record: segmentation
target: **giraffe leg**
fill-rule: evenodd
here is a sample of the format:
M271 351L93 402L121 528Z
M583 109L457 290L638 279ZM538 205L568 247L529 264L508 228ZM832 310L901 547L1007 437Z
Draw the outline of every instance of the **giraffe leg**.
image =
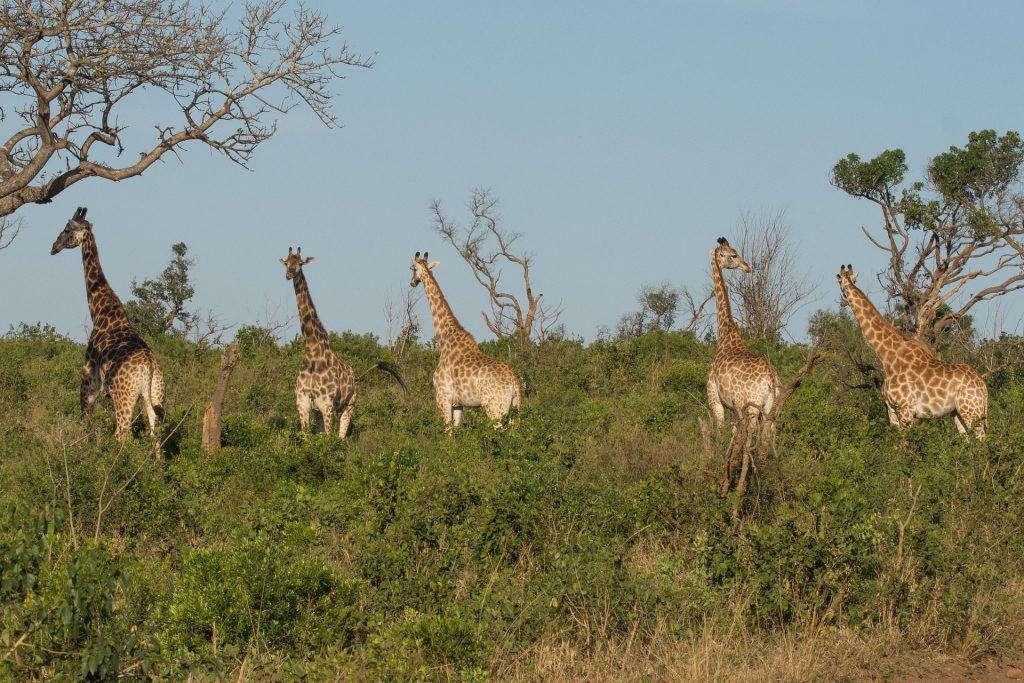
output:
M975 420L973 430L974 428L975 435L978 440L984 440L987 435L987 425L985 416L981 416Z
M959 411L954 413L954 423L958 431L961 435L965 435L968 431L968 426Z
M296 392L296 402L300 425L300 430L304 435L308 434L307 429L309 424L312 402L307 394L300 392Z
M165 395L165 386L162 371L154 358L152 361L152 369L148 394L153 411L153 417L150 422L154 420L157 424L162 423L165 417L164 403Z
M890 403L886 400L886 406L888 417L890 424L898 428L902 428L901 427L899 416L895 406Z
M454 407L444 392L437 390L435 392L435 401L437 406L441 413L445 426L446 433L451 434L453 429L453 419Z
M461 426L463 422L464 418L464 408L461 406L454 406L451 408L452 420L452 426L456 428Z
M150 433L154 438L157 433L157 427L163 419L163 380L159 367L154 365L145 381L140 393L150 428Z
M355 400L353 396L341 412L339 418L339 427L338 434L339 438L344 439L348 433L349 427L353 417L355 406Z
M967 435L969 431L973 431L976 437L980 440L985 440L987 429L984 416L979 411L975 411L965 408L962 411L959 407L954 414L954 421L958 430L961 435Z
M136 397L128 392L121 391L116 393L112 391L115 415L115 436L117 440L123 443L129 439L131 435L131 428L132 414Z
M500 395L497 399L486 402L483 406L485 412L490 420L494 422L494 426L497 430L501 428L501 422L504 417L510 410L512 398L507 398Z
M323 426L323 433L327 434L331 432L331 428L333 421L334 406L332 402L328 401L325 401L318 406L319 411L321 414Z
M725 424L725 413L718 389L718 384L716 379L709 378L707 384L707 393L709 405L715 427L720 429Z
M978 382L982 385L973 391L969 388L965 391L961 391L956 400L955 421L960 434L965 434L972 430L977 438L981 440L985 438L987 430L986 420L987 406L987 389L982 380Z
M101 385L99 377L98 369L87 363L82 369L80 377L80 400L81 416L83 419L89 417L92 413L97 399L100 393Z
M901 430L908 428L917 422L917 419L912 408L909 407L905 408L901 406L898 410L898 428Z

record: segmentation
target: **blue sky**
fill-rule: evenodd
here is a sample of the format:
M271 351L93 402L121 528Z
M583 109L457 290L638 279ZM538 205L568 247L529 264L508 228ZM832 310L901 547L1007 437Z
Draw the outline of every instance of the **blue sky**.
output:
M68 252L49 257L49 246L77 205L89 206L106 275L124 300L132 279L156 276L169 259L171 243L185 241L195 259L196 307L233 324L286 318L294 313L293 292L278 261L295 244L317 259L305 271L326 328L385 334L384 301L404 294L413 252L426 249L442 263L436 274L458 317L480 339L490 338L479 316L487 297L455 253L434 233L428 205L435 197L459 221L473 187L487 187L498 197L505 226L523 234L521 245L535 255L535 288L562 305L568 332L588 339L632 309L640 286L665 282L700 290L707 279L708 252L719 235L731 235L741 214L785 212L798 260L818 287L788 333L804 339L808 314L838 305L834 276L840 262L853 262L863 276L884 268L884 256L868 244L858 227L878 225L875 206L845 196L827 183L831 166L850 151L867 158L893 146L905 149L914 179L932 156L966 140L972 129L1024 129L1019 30L1024 23L1024 4L1016 2L839 2L727 0L723 2L322 3L355 52L376 53L374 69L353 71L335 87L342 129L326 130L308 111L296 110L281 120L277 135L258 151L249 171L197 145L125 182L83 181L48 205L23 208L25 228L13 246L0 252L0 288L0 324L45 321L82 340L90 329L79 257ZM999 306L1007 327L1016 328L1024 307L1013 294ZM996 312L992 305L977 311L980 327ZM424 301L418 310L430 336L429 314ZM873 278L861 277L870 294L879 294Z

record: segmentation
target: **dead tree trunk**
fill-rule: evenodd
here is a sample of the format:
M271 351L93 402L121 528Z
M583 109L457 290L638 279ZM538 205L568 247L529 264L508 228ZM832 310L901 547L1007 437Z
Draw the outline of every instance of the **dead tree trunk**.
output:
M228 382L238 356L238 346L231 343L226 349L221 361L217 385L204 414L201 446L206 451L213 451L219 449L221 444L221 419L222 407L226 392Z

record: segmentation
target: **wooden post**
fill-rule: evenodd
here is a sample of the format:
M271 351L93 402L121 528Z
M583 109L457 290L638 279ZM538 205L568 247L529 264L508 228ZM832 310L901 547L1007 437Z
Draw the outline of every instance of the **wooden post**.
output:
M238 356L238 348L236 344L229 344L221 360L220 369L217 385L204 414L201 446L206 451L213 451L219 449L221 444L221 415L223 402L226 394L227 385Z

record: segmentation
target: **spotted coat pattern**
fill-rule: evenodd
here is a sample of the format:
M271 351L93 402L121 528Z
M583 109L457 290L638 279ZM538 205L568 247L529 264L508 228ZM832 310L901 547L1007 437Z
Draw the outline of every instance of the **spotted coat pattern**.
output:
M745 413L747 419L754 420L771 412L780 390L778 377L770 362L766 358L754 354L745 343L732 317L728 293L721 269L737 269L750 273L750 267L724 238L720 238L718 247L711 252L711 268L717 311L718 346L709 371L707 390L709 404L716 426L724 425L725 407L738 414Z
M109 395L113 403L115 415L115 436L122 442L129 438L133 411L138 399L142 399L152 435L164 416L164 380L156 357L131 326L121 302L104 276L91 223L85 219L87 208L79 208L52 245L51 256L67 248L81 247L88 304L93 325L86 349L85 363L81 371L80 402L82 417L90 415L97 399L103 395Z
M464 408L481 406L491 421L501 420L512 407L519 407L521 400L521 387L518 379L508 365L481 352L473 336L461 326L444 297L432 271L438 262L428 263L426 253L421 256L418 251L413 259L411 287L422 282L431 312L440 351L438 365L433 375L436 402L448 431L462 423Z
M302 267L313 261L313 257L303 258L299 247L294 254L289 247L288 257L280 262L286 266L286 278L293 283L304 342L305 352L296 382L295 393L301 428L305 432L309 423L312 409L318 411L322 419L324 433L330 433L334 415L339 414L338 435L342 439L347 435L356 403L355 375L351 367L336 355L330 345L329 338L313 303Z
M971 365L948 363L936 358L931 350L919 340L908 338L884 318L868 298L856 285L856 275L851 266L844 266L837 276L844 299L850 306L867 343L872 347L882 364L884 377L882 391L891 424L902 430L921 419L953 415L958 432L965 435L972 429L979 440L985 438L988 401L987 384Z

